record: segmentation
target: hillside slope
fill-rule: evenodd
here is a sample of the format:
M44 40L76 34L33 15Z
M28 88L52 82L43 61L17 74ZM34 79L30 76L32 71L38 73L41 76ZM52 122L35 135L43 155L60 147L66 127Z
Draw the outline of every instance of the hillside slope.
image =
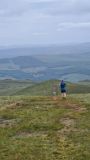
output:
M54 86L56 87L57 95L60 94L59 85L59 81L57 80L49 80L51 81L46 81L39 83L36 84L32 86L24 88L25 89L22 89L15 93L15 95L30 95L32 96L35 95L33 96L38 95L36 96L44 95L42 96L47 95L51 95L53 94L53 90ZM68 94L75 93L90 93L90 85L86 85L88 86L82 84L78 84L72 83L67 82L66 85L67 83L67 92Z
M12 80L8 79L6 80L0 80L0 96L8 96L13 94L27 87L31 87L30 86L34 85L34 82L33 82L29 80L19 81L21 80Z
M34 96L38 95L39 96L41 95L46 96L50 95L50 97L53 93L54 86L56 89L57 95L61 94L60 93L59 86L60 81L58 80L51 80L38 83L32 82L34 81L26 80L12 80L8 79L6 80L0 80L0 96L4 96L17 95L29 95ZM78 94L76 93L90 93L90 86L88 82L86 86L84 82L83 84L82 82L77 84L73 83L66 82L67 88L67 93L69 94L74 93Z

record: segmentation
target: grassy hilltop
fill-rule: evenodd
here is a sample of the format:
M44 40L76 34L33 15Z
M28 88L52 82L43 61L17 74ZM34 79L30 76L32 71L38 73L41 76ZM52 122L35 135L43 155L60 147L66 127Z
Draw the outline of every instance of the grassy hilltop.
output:
M59 81L57 80L48 80L50 81L46 81L30 86L31 87L27 87L18 91L15 93L13 94L16 95L29 95L34 96L32 95L37 96L35 95L39 96L43 96L42 95L44 96L47 95L45 96L49 95L48 96L52 95L53 86L55 85L57 89L57 95L61 94L60 93L59 86ZM68 94L77 93L90 93L90 85L77 84L73 83L66 82L67 88L67 92Z
M45 96L32 97L28 96L1 97L0 100L0 159L3 160L60 160L89 160L90 158L89 145L90 147L90 93L86 97L80 94L80 100L71 99L72 95L67 98L67 100L62 100L58 95L56 100L53 99L53 97Z
M55 85L57 89L57 95L61 94L60 93L59 88L59 80L50 80L37 83L34 82L29 80L22 80L24 81L16 80L0 80L0 96L4 96L17 95L23 95L40 96L48 96L52 95L53 86ZM77 93L75 94L80 93L90 93L90 83L88 82L87 82L73 83L66 82L67 86L67 92L68 94Z
M34 83L30 81L24 81L6 80L4 81L0 81L0 89L1 87L0 94L0 110L0 160L90 160L90 153L89 149L90 143L90 86L87 82L87 86L83 83L76 84L68 83L67 84L68 95L66 100L62 99L60 95L59 87L58 87L59 81L57 80L46 81L41 83ZM52 87L55 83L58 89L56 97L52 96Z

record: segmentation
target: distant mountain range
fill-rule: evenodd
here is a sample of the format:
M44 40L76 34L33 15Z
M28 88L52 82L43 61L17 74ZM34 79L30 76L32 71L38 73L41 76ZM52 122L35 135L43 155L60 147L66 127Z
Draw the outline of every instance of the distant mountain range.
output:
M39 81L53 79L62 79L75 82L86 79L90 80L90 43L87 43L87 44L72 46L66 46L64 49L64 46L58 46L35 48L25 48L1 49L0 51L0 55L9 55L11 54L15 57L11 58L1 58L0 61L0 79L20 79L18 80L26 79L30 79L34 81ZM18 55L24 55L22 56L17 56Z
M8 57L7 58L19 56L30 55L35 55L50 54L84 54L82 53L86 54L85 53L89 54L90 52L90 42L86 43L80 43L76 44L58 45L42 46L37 46L33 47L35 46L31 47L29 46L25 47L27 46L17 47L0 47L0 58L4 58Z

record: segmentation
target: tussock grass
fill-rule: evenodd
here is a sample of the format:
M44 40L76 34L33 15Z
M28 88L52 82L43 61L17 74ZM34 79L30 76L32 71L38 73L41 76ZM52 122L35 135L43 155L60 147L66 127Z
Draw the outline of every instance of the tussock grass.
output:
M65 100L61 99L58 95L55 100L52 96L37 96L33 97L27 96L0 97L0 160L73 160L89 160L90 158L89 148L90 142L90 111L89 105L90 103L89 98L89 94L86 102L85 95L80 95L76 96L72 95ZM79 97L79 96L83 97L79 100L71 97Z

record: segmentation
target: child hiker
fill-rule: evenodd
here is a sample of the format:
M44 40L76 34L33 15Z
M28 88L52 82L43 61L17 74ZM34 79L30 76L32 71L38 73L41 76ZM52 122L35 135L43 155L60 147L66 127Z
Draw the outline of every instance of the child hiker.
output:
M66 98L66 83L64 81L63 79L59 85L62 97L62 98Z

